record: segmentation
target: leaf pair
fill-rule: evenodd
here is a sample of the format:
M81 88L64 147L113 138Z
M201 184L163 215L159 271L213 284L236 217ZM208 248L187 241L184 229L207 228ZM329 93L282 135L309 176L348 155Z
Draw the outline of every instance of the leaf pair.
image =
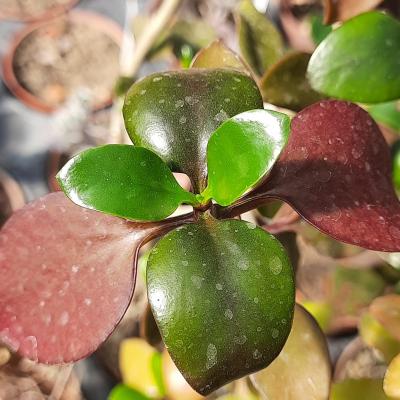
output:
M88 150L74 157L59 173L58 179L64 192L78 205L128 219L142 221L161 220L172 214L180 204L189 204L195 207L213 198L219 205L229 205L240 197L260 180L272 167L288 140L290 125L290 119L284 114L260 109L244 112L222 123L212 135L207 145L208 187L197 197L181 188L168 167L160 157L146 148L123 145L110 145ZM196 119L196 109L204 105L195 103L189 105L190 109L184 113L185 122L192 117L191 110ZM204 76L200 73L189 77L185 74L180 75L186 83L195 84ZM154 141L157 136L153 132L141 141L145 145L149 145L148 140ZM212 77L221 73L217 70L208 70L205 75ZM138 102L137 110L142 106L136 96L133 100L128 96L126 104L132 101ZM157 74L150 77L153 85L162 77ZM134 118L126 111L128 129L132 132L129 120ZM175 104L171 107L178 108L185 107L181 103ZM189 100L186 96L186 104L194 102L194 97ZM183 149L171 150L173 156ZM186 166L188 158L180 155ZM220 118L228 117L224 110ZM169 100L165 107L172 106ZM174 135L168 135L169 141ZM134 84L132 91L136 93ZM153 124L145 129L153 128Z

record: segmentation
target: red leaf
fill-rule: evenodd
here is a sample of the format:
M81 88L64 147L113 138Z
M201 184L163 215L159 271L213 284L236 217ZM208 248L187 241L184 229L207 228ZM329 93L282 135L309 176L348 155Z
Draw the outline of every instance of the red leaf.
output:
M391 179L391 165L389 149L378 127L365 111L355 104L341 101L321 101L305 109L295 116L292 122L292 133L287 146L267 181L262 187L256 190L257 194L281 199L291 205L307 220L317 228L338 240L374 250L400 252L400 204L395 194Z
M0 340L24 356L37 361L48 363L63 363L77 360L93 352L110 334L123 316L132 296L136 274L136 259L138 250L143 241L154 232L156 224L141 224L131 222L75 206L63 193L57 192L46 196L26 206L11 217L0 233Z

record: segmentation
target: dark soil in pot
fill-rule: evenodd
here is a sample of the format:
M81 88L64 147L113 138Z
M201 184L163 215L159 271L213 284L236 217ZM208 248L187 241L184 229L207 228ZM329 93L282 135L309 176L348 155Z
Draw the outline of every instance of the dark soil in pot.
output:
M17 45L12 58L12 73L15 77L16 85L21 87L23 93L11 89L19 97L30 105L43 111L51 111L60 105L72 94L78 90L88 90L90 98L94 108L100 108L110 103L114 85L119 73L119 44L116 37L118 36L117 28L111 33L113 23L100 17L87 15L87 21L82 13L72 13L70 17L55 20L49 23L43 24L27 33ZM33 96L38 104L32 104L29 98Z

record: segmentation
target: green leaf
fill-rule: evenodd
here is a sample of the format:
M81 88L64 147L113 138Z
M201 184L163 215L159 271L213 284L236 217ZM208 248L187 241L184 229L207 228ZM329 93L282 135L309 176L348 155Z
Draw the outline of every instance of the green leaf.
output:
M392 163L393 167L392 172L392 177L394 185L395 188L397 192L400 192L400 141L398 141L393 145L392 150Z
M153 249L149 258L147 272L148 295L150 304L165 344L176 365L190 385L201 394L205 395L228 382L265 367L279 354L290 331L294 308L294 288L293 273L288 257L279 241L270 234L252 224L237 220L227 220L219 221L207 216L197 223L190 224L171 232L162 238Z
M261 75L283 55L284 50L283 41L281 35L272 22L264 15L257 11L253 5L251 0L242 0L239 5L237 12L237 19L239 42L242 55L257 74Z
M382 124L400 133L400 101L394 101L390 102L372 105L368 107L368 111L371 115L377 122Z
M263 176L269 172L286 144L290 133L290 118L286 115L278 112L267 110L253 110L238 115L224 122L212 135L207 146L207 160L209 173L208 180L208 186L202 194L206 200L212 198L220 205L227 206L236 200L250 188L260 181Z
M223 121L240 113L249 110L263 107L261 95L255 83L252 78L238 71L223 69L191 69L187 70L153 74L134 84L129 91L126 97L123 110L126 128L132 140L136 145L148 148L160 156L170 167L175 172L182 172L187 174L191 180L195 192L200 193L205 187L207 178L206 155L206 148L210 136Z
M320 15L312 15L311 18L311 35L315 44L317 45L321 43L328 35L328 34L332 32L332 26L330 25L325 25L323 22L323 17Z
M263 96L264 101L280 107L284 107L292 110L299 111L307 106L312 104L324 98L324 96L314 91L311 87L306 76L307 67L310 59L310 54L299 52L292 52L282 58L268 70L261 80L260 88Z
M372 103L383 102L400 98L400 23L390 16L379 12L367 12L347 21L340 27L332 32L317 48L311 58L308 68L308 73L311 85L316 90L330 96L357 102Z
M150 398L146 396L134 389L133 389L121 384L120 384L113 388L108 397L108 400L150 400Z
M147 149L126 145L107 145L83 151L69 161L56 176L62 189L73 202L81 206L128 219L146 221L162 220L174 212L181 203L196 204L195 196L181 188L169 169L159 157Z

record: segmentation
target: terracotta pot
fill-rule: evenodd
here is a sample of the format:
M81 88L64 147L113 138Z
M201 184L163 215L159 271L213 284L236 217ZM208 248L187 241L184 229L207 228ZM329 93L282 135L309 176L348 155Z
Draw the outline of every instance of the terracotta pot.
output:
M9 49L3 59L3 79L6 85L15 96L26 105L41 112L49 113L55 111L60 106L55 106L48 103L41 99L24 88L18 80L13 67L16 51L21 44L23 40L36 30L48 27L50 34L55 30L52 26L50 30L50 25L53 25L66 19L71 22L82 23L95 29L105 34L115 42L119 46L121 45L123 33L119 25L113 21L109 19L96 14L84 11L71 11L67 16L54 20L34 23L27 26L17 33L10 45ZM112 104L112 92L107 100L94 104L93 110L99 110Z
M76 5L80 0L70 0L64 4L56 4L52 6L37 13L29 13L31 14L20 12L10 12L6 10L0 8L0 19L19 21L28 22L51 19L64 13Z
M21 187L10 175L3 170L0 169L0 226L4 223L7 218L10 217L13 212L22 207L25 203L25 197Z

